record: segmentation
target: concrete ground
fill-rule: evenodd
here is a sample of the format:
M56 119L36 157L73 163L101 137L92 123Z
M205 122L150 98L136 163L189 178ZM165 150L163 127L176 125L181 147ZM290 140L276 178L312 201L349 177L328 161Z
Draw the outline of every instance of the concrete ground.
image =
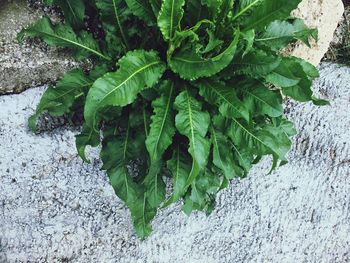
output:
M215 211L208 217L201 213L196 213L188 217L182 214L179 203L159 212L153 224L154 232L149 238L142 242L135 236L127 210L114 194L105 173L101 172L96 150L91 152L93 164L84 164L77 156L74 144L74 137L78 128L63 127L35 136L27 129L27 118L32 114L44 88L30 89L19 95L0 96L0 262L155 262L159 263L206 262L230 263L253 262L277 262L338 263L350 262L350 69L333 64L321 64L321 78L313 83L317 94L331 101L331 106L317 107L310 104L289 103L285 108L289 118L295 122L299 133L294 139L294 146L289 155L290 163L277 169L272 175L266 175L270 165L269 159L254 167L247 179L233 181L230 187L219 195Z

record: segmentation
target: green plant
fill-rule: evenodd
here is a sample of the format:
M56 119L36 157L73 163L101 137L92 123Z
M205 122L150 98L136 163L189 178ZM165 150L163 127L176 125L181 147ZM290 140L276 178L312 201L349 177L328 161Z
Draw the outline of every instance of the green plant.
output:
M143 238L151 233L150 224L160 206L165 207L183 198L183 210L187 214L194 210L201 210L209 213L213 210L216 193L227 186L231 179L245 176L253 164L257 163L264 155L271 155L273 159L272 169L288 160L285 156L291 146L290 137L296 133L292 123L283 117L282 99L284 95L301 102L312 101L319 106L327 102L312 97L311 81L319 75L317 69L301 59L284 55L281 50L289 44L299 40L309 45L309 38L317 38L317 31L306 27L302 20L289 17L291 12L295 9L301 0L282 1L278 0L124 0L53 0L46 3L60 5L66 18L64 23L53 25L49 18L43 18L20 33L18 37L39 37L49 45L67 47L77 59L94 58L95 66L87 75L80 68L69 72L53 87L49 87L42 98L35 114L30 119L30 126L35 129L38 116L44 111L57 117L83 106L85 122L81 134L76 137L76 143L79 154L86 162L85 149L87 145L98 146L102 137L101 158L115 192L128 205L137 234ZM102 38L96 39L84 28L84 15L88 11L90 18L101 23L103 31ZM165 178L172 178L172 187L167 196Z

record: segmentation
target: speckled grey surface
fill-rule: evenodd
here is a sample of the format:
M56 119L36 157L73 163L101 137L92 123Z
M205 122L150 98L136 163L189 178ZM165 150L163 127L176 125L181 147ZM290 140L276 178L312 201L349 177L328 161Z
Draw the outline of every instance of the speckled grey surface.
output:
M28 132L26 120L37 103L43 88L31 89L19 95L0 96L0 262L177 262L228 262L272 262L281 263L310 262L321 263L350 262L350 69L330 64L322 64L321 77L314 85L321 94L331 100L332 106L319 108L308 104L289 104L287 108L289 118L296 122L299 135L294 138L294 147L289 155L290 163L278 169L271 175L266 175L270 164L267 159L254 168L247 179L232 182L231 187L220 194L215 212L208 217L198 212L187 218L181 211L179 203L159 212L154 224L154 233L142 243L135 237L127 211L121 202L116 198L104 172L100 172L95 150L91 152L92 164L84 164L77 156L74 146L75 129L64 127L36 136Z

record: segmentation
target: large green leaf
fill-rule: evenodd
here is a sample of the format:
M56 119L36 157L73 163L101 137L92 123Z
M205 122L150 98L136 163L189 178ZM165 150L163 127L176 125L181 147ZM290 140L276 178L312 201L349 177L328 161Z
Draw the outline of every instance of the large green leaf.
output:
M160 160L163 154L168 147L172 142L172 138L175 132L174 117L173 109L174 93L174 82L168 82L165 90L165 94L153 101L152 105L153 107L154 114L151 118L151 122L149 134L146 140L146 146L149 153L151 162Z
M41 113L46 112L53 116L61 116L69 112L70 108L73 104L76 99L84 95L84 89L88 88L93 84L93 80L87 75L83 73L83 71L79 69L75 69L65 74L63 78L57 83L56 87L51 86L46 90L41 98L40 102L37 107L35 114L30 118L30 126L33 131L35 131L37 119Z
M261 44L275 51L277 51L285 47L289 44L295 40L302 40L305 44L309 46L309 41L310 37L317 39L317 29L311 29L307 27L301 19L296 19L292 21L288 21L278 20L273 22L269 24L265 32L255 40L257 44Z
M291 57L293 58L283 58L281 65L272 72L266 79L273 84L282 88L282 93L298 101L304 102L312 100L312 95L313 93L311 88L312 84L312 79L316 76L317 70L311 65L305 62L305 64L301 63L299 59Z
M79 29L83 27L84 23L85 9L85 5L83 0L44 0L44 3L48 5L57 5L62 9L66 23L67 23L73 27Z
M155 20L156 20L153 12L152 7L149 1L147 0L125 0L132 13L136 16L145 21L147 25L151 26L151 25L155 24Z
M227 138L224 134L217 130L213 127L211 127L211 137L213 148L213 164L220 169L228 180L233 178L237 176L243 176L243 171L241 167L239 167L234 158L232 147L229 142Z
M139 151L139 146L136 140L131 137L130 125L128 123L125 133L120 134L107 142L101 150L101 158L103 162L103 169L107 170L111 184L118 197L124 201L130 210L136 232L140 238L143 238L150 234L152 229L150 223L156 213L156 210L150 206L147 200L144 187L134 181L127 167L130 160L137 158L137 154Z
M181 134L185 136L189 139L189 148L188 150L192 158L192 166L190 175L187 181L187 186L189 186L198 175L198 174L205 169L207 162L209 153L210 143L206 137L206 136L210 122L210 115L206 112L202 111L202 106L200 102L195 99L188 88L184 88L186 89L178 95L175 101L175 107L178 111L175 121L176 127Z
M268 0L261 1L257 0L253 1L249 0L243 2L248 2L248 5L244 6L239 12L242 16L243 13L250 13L243 19L242 19L240 24L243 30L247 30L254 29L257 31L262 29L266 26L271 22L275 20L284 19L288 18L292 10L296 9L301 0L290 0L286 1Z
M270 90L261 83L256 81L247 81L245 82L241 82L236 86L240 86L241 90L244 95L244 103L249 110L252 115L255 116L263 115L265 114L271 117L280 117L283 113L282 101L282 97L279 91L274 91Z
M207 80L203 80L195 84L200 87L200 93L202 97L210 103L217 105L221 114L226 117L231 118L229 117L243 118L248 121L250 120L250 115L248 110L241 100L239 100L233 87L222 82L216 81Z
M159 173L161 168L161 160L165 151L172 142L172 138L175 133L173 106L174 96L174 83L168 82L165 90L166 93L152 103L154 114L151 118L150 130L146 140L146 146L150 156L150 165L149 172L145 180L145 184L147 188L147 196L151 205L156 208L165 198L165 185Z
M191 164L189 160L191 158L186 154L182 152L181 151L179 145L178 145L173 152L173 155L171 159L167 162L167 166L170 171L171 171L173 180L173 190L172 195L165 204L168 205L179 200L185 193L187 189L187 181L191 171Z
M225 74L229 76L233 74L241 74L250 76L254 78L258 78L263 77L267 75L271 72L278 67L281 62L281 58L272 54L268 54L263 51L259 50L255 50L250 52L246 55L244 57L240 56L236 56L230 65L230 66L225 69Z
M81 133L76 136L76 147L78 151L79 156L86 162L90 162L87 158L85 154L85 149L87 145L89 145L93 147L97 147L100 143L100 133L89 127L85 124L84 123Z
M236 119L232 117L232 123L228 130L228 134L232 141L240 148L246 148L254 153L259 156L270 154L276 156L280 159L286 161L285 155L290 148L290 140L286 141L284 136L279 137L279 135L274 133L278 130L274 129L267 125L261 128L256 130L246 126ZM282 138L282 140L278 139Z
M123 47L129 50L129 43L128 38L126 32L125 24L127 19L129 15L125 1L121 0L96 0L95 3L99 11L101 19L103 23L103 26L106 32L106 38L110 44L114 43L116 46L112 47L108 46L108 48L114 50L118 50L118 42L122 43Z
M87 57L93 55L100 57L107 60L111 60L107 55L102 54L96 41L90 34L83 30L78 36L69 25L60 24L53 26L49 18L44 17L33 24L19 33L18 38L20 41L25 37L39 37L46 42L49 46L55 46L66 47L72 50L73 55L78 59L86 58Z
M169 65L174 72L179 74L183 79L190 80L195 80L202 77L209 77L214 75L222 70L229 65L233 58L235 54L240 35L237 31L234 38L228 47L224 51L217 55L211 58L204 58L194 49L188 49L182 50L176 53L169 61Z
M86 123L91 127L96 127L96 115L98 110L106 106L124 106L133 102L136 98L139 92L156 84L162 75L165 69L164 64L160 61L156 52L152 51L137 50L128 53L118 61L119 69L115 72L106 74L95 82L89 92L86 102L84 112Z
M194 210L198 210L205 211L208 215L213 211L215 203L215 197L217 193L221 186L220 178L212 173L208 168L198 176L191 186L191 192L186 195L184 199L185 199L184 205L182 207L183 211L188 215Z
M175 33L175 31L179 29L180 23L184 13L183 6L185 2L184 0L162 0L161 10L160 11L157 20L158 26L160 29L163 35L164 39L168 41L171 40Z

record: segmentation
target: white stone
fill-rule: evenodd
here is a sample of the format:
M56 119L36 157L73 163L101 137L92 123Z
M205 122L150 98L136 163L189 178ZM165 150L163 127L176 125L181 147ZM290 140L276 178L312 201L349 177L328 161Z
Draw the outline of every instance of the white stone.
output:
M332 42L334 33L341 18L344 11L342 0L303 0L299 5L298 10L294 11L293 14L295 16L303 19L308 26L313 28L317 28L319 33L319 38L317 42L313 42L311 48L310 48L303 44L299 43L292 52L292 55L303 58L304 59L315 65L318 65L325 54L328 50L330 43Z

